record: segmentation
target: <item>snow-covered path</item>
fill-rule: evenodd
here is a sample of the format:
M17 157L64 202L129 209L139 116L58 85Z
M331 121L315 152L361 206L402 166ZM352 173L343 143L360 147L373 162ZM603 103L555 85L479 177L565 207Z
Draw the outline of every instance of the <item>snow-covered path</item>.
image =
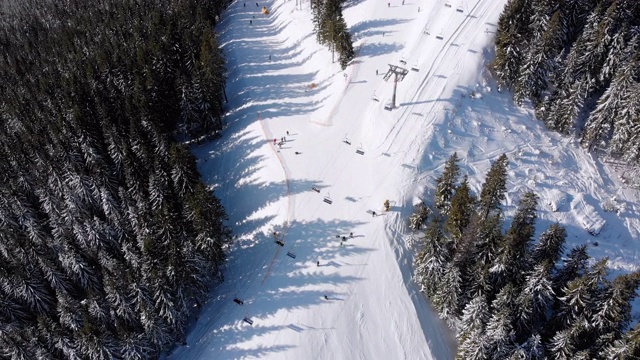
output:
M195 148L201 172L223 202L238 240L228 262L227 282L217 288L188 336L188 345L178 348L169 357L173 359L225 359L248 358L296 359L453 359L456 342L411 282L411 257L404 224L413 204L440 171L444 160L457 150L474 189L478 190L491 161L505 151L513 164L506 210L512 209L523 191L534 188L541 194L542 228L557 219L575 224L612 191L593 161L568 141L547 132L523 110L515 109L506 95L488 92L488 84L478 84L497 19L506 0L424 1L411 0L386 2L366 0L348 2L344 12L358 48L358 58L344 71L331 62L331 53L315 43L307 2L273 1L254 3L233 2L220 25L221 41L229 61L229 128L221 140ZM627 224L615 236L637 240L638 215L627 193L617 194L628 202L625 219L604 216L609 221ZM404 66L410 71L398 86L397 109L389 111L382 109L391 97L392 81L382 81L389 64ZM561 195L551 188L564 180L565 211L554 212L549 209ZM638 256L633 251L617 258L621 267L629 267ZM577 239L585 231L578 226L568 232ZM615 252L615 243L604 242L600 249ZM392 206L388 213L381 208L387 198ZM352 234L343 246L337 237ZM260 14L261 6L269 7L271 15ZM235 296L245 301L242 307L232 301ZM285 137L287 141L280 147L273 142ZM242 322L243 317L251 317L253 325ZM472 91L485 95L471 100Z

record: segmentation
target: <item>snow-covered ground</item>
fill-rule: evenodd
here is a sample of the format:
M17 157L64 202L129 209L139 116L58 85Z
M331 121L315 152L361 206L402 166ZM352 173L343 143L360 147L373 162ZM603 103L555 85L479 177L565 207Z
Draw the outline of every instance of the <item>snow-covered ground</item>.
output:
M588 243L593 257L610 256L612 266L623 271L637 269L640 221L636 191L624 187L616 174L569 140L548 132L527 110L514 106L508 94L499 94L483 67L491 56L491 44L498 17L507 0L393 1L348 0L344 13L357 45L358 58L343 72L328 49L315 44L308 1L280 0L255 3L234 2L222 18L220 39L229 60L229 126L221 140L194 148L203 177L217 192L229 214L230 224L239 238L230 254L225 283L216 289L188 335L188 344L172 352L170 359L452 359L455 353L455 339L411 283L411 236L407 234L406 220L418 199L432 194L433 179L441 173L444 161L456 150L473 189L478 192L491 162L504 152L509 156L509 188L505 208L511 215L522 193L531 190L540 195L539 232L557 220L568 227L569 245ZM398 86L396 110L383 110L392 95L393 81L382 80L391 63L410 70ZM382 210L386 199L392 204L389 213ZM343 247L338 237L352 234ZM245 301L241 307L232 301L235 296ZM603 211L611 205L619 209L618 213ZM272 14L262 15L261 6L267 6ZM281 147L273 143L283 137L287 140ZM253 326L241 321L246 317L253 319ZM276 245L273 232L285 246Z

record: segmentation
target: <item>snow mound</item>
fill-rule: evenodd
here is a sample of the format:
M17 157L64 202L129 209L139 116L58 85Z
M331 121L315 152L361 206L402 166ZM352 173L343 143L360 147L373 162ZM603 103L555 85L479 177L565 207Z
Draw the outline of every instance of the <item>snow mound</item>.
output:
M586 202L585 197L581 194L575 196L575 200L571 203L571 207L576 216L576 218L586 231L595 236L599 234L607 222L600 216L594 206Z
M552 212L556 212L561 211L561 209L565 207L568 201L568 195L567 193L557 189L551 189L546 193L547 202Z

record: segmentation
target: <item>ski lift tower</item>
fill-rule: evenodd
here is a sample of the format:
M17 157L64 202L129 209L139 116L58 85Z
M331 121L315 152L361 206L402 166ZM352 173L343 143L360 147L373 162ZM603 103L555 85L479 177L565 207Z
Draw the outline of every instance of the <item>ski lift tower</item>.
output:
M396 107L395 101L396 99L396 95L397 83L403 80L407 74L408 70L398 66L389 64L389 69L382 79L387 82L391 76L394 75L394 85L392 99L390 105L392 109Z

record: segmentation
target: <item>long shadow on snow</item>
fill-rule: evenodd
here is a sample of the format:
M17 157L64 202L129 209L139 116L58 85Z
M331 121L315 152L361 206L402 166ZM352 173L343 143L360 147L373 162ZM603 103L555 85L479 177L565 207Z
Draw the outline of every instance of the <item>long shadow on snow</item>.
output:
M364 43L361 47L359 54L358 52L359 57L370 57L382 55L395 53L402 49L401 45L397 43L389 44L381 43Z
M377 35L381 34L383 32L382 28L408 22L411 20L401 19L376 19L374 20L368 20L362 21L351 26L350 30L353 40L355 41L368 36Z
M205 177L205 181L211 184L217 184L216 194L220 199L228 214L230 223L234 225L235 231L240 233L251 232L263 225L267 219L257 220L253 219L246 221L250 216L268 204L276 201L287 194L287 182L272 182L268 183L255 178L255 174L262 166L263 156L254 155L258 149L270 140L249 135L248 131L242 132L238 131L227 137L223 137L218 144L209 143L194 148L193 152L200 158L209 160L199 162L199 170L202 174L214 176ZM298 193L309 191L317 182L304 180L290 180L289 185L292 197Z
M251 239L241 239L236 242L236 249L231 251L227 265L228 269L225 281L216 291L217 298L212 296L211 304L206 307L207 313L202 315L198 321L209 323L207 327L211 329L209 336L198 336L199 341L214 344L225 344L225 349L218 349L235 358L258 355L264 356L288 349L291 345L280 345L267 348L259 346L255 348L247 348L254 338L270 332L283 330L292 324L286 323L276 325L267 324L277 312L295 309L307 308L325 303L324 295L344 299L348 293L317 289L323 285L342 288L351 286L361 279L357 276L342 276L335 273L324 274L326 267L316 267L315 261L320 258L325 265L328 260L347 253L364 255L372 250L363 245L362 239L349 239L355 244L347 247L339 247L335 234L357 226L354 222L340 220L327 222L318 220L304 223L295 222L290 225L283 239L285 246L281 247L275 244L272 234L258 233ZM239 306L232 302L234 296L244 300L244 306ZM253 326L242 322L244 317L250 317L254 322ZM288 257L286 252L295 252L296 259ZM195 326L196 329L204 326ZM307 286L313 286L313 290Z

